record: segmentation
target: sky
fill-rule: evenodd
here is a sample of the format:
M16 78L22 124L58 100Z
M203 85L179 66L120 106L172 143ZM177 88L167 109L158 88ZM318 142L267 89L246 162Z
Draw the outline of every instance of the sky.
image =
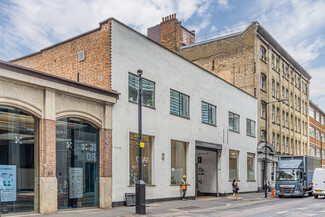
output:
M258 21L309 73L312 77L310 87L310 99L325 111L325 0L67 0L0 0L0 59L7 61L38 51L43 48L98 27L100 22L110 17L115 18L146 35L147 28L160 23L162 18L171 14L176 13L183 26L190 30L195 30L197 40L204 40L222 34L241 30L254 21Z

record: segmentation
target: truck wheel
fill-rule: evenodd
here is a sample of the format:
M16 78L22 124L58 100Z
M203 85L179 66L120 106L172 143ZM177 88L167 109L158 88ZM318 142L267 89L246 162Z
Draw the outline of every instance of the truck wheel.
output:
M317 199L318 199L318 195L314 195L314 198Z
M313 195L311 191L310 193L309 191L308 196L312 196Z

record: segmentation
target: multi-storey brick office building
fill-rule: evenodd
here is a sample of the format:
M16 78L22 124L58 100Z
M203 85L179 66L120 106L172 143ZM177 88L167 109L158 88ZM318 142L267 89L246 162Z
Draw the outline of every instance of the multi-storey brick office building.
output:
M244 91L225 81L136 31L114 19L108 19L100 24L99 28L14 61L19 64L38 69L83 83L94 85L110 90L119 90L120 96L112 108L113 112L112 121L112 153L113 170L112 181L113 193L108 190L104 189L112 198L113 206L124 204L125 194L134 192L138 168L137 123L137 101L138 79L136 75L137 69L143 69L143 130L145 146L143 153L144 167L143 171L144 180L147 184L146 195L148 200L175 199L180 197L179 183L185 173L189 181L188 196L193 197L197 194L215 195L226 192L232 192L231 184L233 179L240 179L241 192L257 191L256 173L257 167L256 139L257 99ZM57 182L62 179L57 172ZM62 192L57 191L58 200ZM62 180L69 180L65 175ZM235 100L229 102L230 97Z
M325 141L325 112L314 103L311 100L309 103L309 149L310 147L309 154L312 156L320 157L324 159L325 153L324 145ZM324 168L325 162L323 159L322 164Z
M268 106L268 142L270 142L269 149L270 156L268 162L268 176L276 167L276 163L272 163L277 160L276 154L281 154L300 155L308 153L308 119L309 83L311 77L306 70L302 68L270 34L257 22L253 23L243 31L196 43L192 39L187 45L183 46L183 40L182 35L171 33L174 32L179 32L180 24L176 25L174 29L166 28L167 23L179 23L175 16L170 19L163 19L160 25L160 39L164 39L172 35L177 36L175 40L168 40L177 44L175 45L161 43L184 57L254 96L258 98L258 112L259 116L258 125L258 141L260 177L259 182L261 187L264 164L265 116L265 102L270 102L282 99L288 99L288 101L283 103L274 103ZM150 36L158 27L148 28L148 36ZM160 42L156 36L153 40Z

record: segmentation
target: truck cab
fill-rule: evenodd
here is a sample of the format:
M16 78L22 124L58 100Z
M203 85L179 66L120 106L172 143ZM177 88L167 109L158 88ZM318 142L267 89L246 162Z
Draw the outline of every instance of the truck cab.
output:
M305 191L304 173L302 169L296 168L282 168L277 171L276 180L276 193L279 197L288 196L296 196L301 197L304 195Z

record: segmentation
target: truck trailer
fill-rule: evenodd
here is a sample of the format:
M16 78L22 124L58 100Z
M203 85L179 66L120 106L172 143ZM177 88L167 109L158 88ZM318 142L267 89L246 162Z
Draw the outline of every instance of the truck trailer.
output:
M312 194L312 183L313 175L315 168L321 168L321 162L320 158L309 156L280 156L278 163L278 169L276 175L276 181L275 185L276 191L275 193L280 197L288 197L292 196L303 197L307 193L310 197Z

